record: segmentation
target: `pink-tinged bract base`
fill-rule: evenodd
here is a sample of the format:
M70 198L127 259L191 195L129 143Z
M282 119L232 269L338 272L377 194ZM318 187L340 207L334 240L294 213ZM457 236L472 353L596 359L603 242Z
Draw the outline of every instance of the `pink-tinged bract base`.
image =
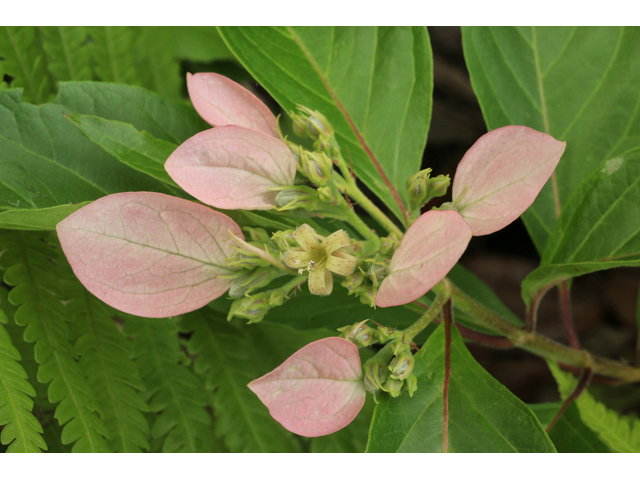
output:
M275 370L252 382L248 386L268 408L271 416L291 432L308 437L328 435L347 426L356 416L363 406L366 394L364 388L360 359L357 347L352 343L340 337L330 337L313 342L296 352Z
M482 136L468 151L458 166L453 185L453 202L475 236L490 234L505 227L521 215L533 202L554 171L564 151L566 144L558 141L548 135L523 126L507 126L492 131Z
M472 236L470 229L460 215L454 210L445 211L431 210L420 216L409 228L392 258L389 267L389 274L382 282L375 298L376 306L386 307L406 304L422 296L446 276L464 252Z
M244 238L237 224L226 215L196 203L162 194L146 192L131 192L108 195L78 210L57 225L57 231L63 250L77 277L89 291L108 304L127 313L149 317L167 317L192 311L203 306L223 294L229 288L230 280L215 277L231 272L224 264L232 252L228 229L240 238Z
M236 126L226 126L200 132L186 141L175 150L165 163L165 168L171 177L186 191L203 202L218 208L229 209L263 210L273 208L277 193L268 189L273 187L293 185L296 169L296 161L289 147L278 139L250 129Z
M247 89L226 77L215 73L197 73L193 74L187 74L187 86L191 100L198 114L208 123L213 126L236 125L256 130L275 137L279 137L276 118L266 105Z

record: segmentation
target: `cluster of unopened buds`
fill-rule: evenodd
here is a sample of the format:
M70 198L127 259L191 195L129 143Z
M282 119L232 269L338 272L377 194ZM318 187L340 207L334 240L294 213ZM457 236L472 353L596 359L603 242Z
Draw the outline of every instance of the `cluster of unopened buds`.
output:
M292 115L294 133L313 142L312 152L282 136L275 116L264 103L239 84L212 72L187 76L188 91L195 109L213 128L200 132L180 145L166 161L165 168L174 181L202 204L150 191L112 194L78 210L57 225L61 246L78 278L96 297L125 312L146 317L170 317L196 310L228 292L234 300L229 315L244 318L251 323L262 320L270 308L282 305L305 280L312 295L330 295L336 274L346 289L370 306L385 307L405 304L420 298L442 280L464 252L472 236L491 234L515 220L530 206L555 169L566 145L528 127L508 126L489 132L478 140L460 162L453 182L452 201L417 217L401 239L397 233L380 238L359 219L345 195L355 182L345 168L332 125L321 113L304 107ZM330 337L312 343L292 355L282 366L249 384L278 422L293 432L307 436L327 435L349 424L362 407L367 392L397 396L404 390L412 396L418 387L413 370L412 339L384 326L374 329L362 322L343 328L343 337ZM417 214L430 199L444 195L451 182L447 176L432 177L428 168L407 179L408 210ZM307 218L290 230L269 232L263 228L240 227L232 218L210 207L228 210L271 210L289 219ZM312 220L317 217L332 218L349 222L364 239L350 238L346 231L323 232ZM385 344L362 370L358 350L376 343ZM269 290L270 283L283 276L290 280Z

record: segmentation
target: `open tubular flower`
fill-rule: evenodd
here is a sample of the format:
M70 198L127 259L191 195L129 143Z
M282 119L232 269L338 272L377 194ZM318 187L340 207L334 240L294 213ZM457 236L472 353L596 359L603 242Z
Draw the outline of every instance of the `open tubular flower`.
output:
M356 257L348 253L351 244L347 233L343 230L339 230L326 237L317 234L314 229L307 224L303 224L294 231L293 235L299 246L290 249L284 252L283 257L286 263L290 268L297 269L299 274L309 271L309 289L312 294L319 295L329 295L333 288L333 272L344 277L354 272L356 265Z

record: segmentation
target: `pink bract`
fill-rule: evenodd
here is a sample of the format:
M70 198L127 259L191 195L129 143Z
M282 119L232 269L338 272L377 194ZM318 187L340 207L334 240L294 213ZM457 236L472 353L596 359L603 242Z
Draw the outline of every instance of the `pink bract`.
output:
M224 262L233 252L228 229L240 238L244 238L237 224L226 215L196 203L162 194L146 192L131 192L110 195L94 202L73 213L57 225L57 231L63 250L77 277L89 291L108 304L127 313L149 317L167 317L192 311L205 305L228 290L231 281L216 277L231 272Z
M521 215L533 202L554 171L564 151L566 143L557 141L551 136L524 126L506 126L492 131L482 136L467 152L458 166L453 185L453 203L476 236L490 234L505 227Z
M340 337L330 337L313 342L299 350L273 371L252 382L248 386L268 408L271 416L291 432L308 437L328 435L347 426L356 416L363 406L366 394L364 388L360 359L357 347L352 343Z
M231 209L263 210L274 208L276 193L268 188L293 184L296 170L296 161L289 147L278 139L257 131L237 126L225 126L200 132L186 141L175 150L165 163L165 168L171 177L186 191L203 202L218 208Z
M208 123L213 126L236 125L256 130L275 137L279 137L276 118L266 105L253 94L237 83L221 75L214 73L196 73L195 75L187 74L187 85L190 97L194 107L201 117Z
M375 298L376 306L385 307L406 304L422 296L447 275L465 250L472 236L471 231L461 216L455 210L444 211L432 210L420 216L409 228L392 258L389 267L389 274L382 282Z

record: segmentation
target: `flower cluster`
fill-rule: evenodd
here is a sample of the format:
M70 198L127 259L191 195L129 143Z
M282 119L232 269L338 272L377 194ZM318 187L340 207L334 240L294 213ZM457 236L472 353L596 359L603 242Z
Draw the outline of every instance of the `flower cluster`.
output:
M245 228L249 239L229 216L201 204L157 193L133 192L110 195L81 208L56 226L62 248L79 280L98 298L125 312L148 317L167 317L196 310L227 292L235 300L229 314L256 322L262 319L270 307L282 304L290 291L308 277L309 291L316 295L329 295L333 289L333 274L346 278L341 284L367 304L383 307L405 304L420 297L446 276L465 250L472 236L491 234L515 220L530 206L556 167L566 145L547 135L522 126L506 126L483 135L462 159L453 182L453 201L418 217L400 241L400 234L380 239L359 220L343 197L346 179L332 169L340 156L332 126L322 114L300 106L300 114L292 114L294 132L312 141L313 153L281 137L276 119L267 106L242 86L213 72L187 76L189 95L196 110L213 128L197 134L178 147L166 161L165 168L176 183L202 203L219 209L270 210L288 211L301 208L313 214L360 222L360 234L374 237L369 250L359 248L365 243L351 239L343 229L324 236L305 223L294 230L276 232L272 237L261 228ZM332 337L311 343L291 356L280 367L249 385L279 422L293 432L308 436L326 435L347 426L362 408L366 392L385 391L395 397L404 389L412 396L417 387L409 343L384 327L374 331L362 322L343 329L346 338ZM416 213L429 199L445 194L451 180L445 176L430 178L430 168L408 178L409 209ZM358 350L375 342L387 344L362 370ZM281 275L303 275L280 287L252 295Z

